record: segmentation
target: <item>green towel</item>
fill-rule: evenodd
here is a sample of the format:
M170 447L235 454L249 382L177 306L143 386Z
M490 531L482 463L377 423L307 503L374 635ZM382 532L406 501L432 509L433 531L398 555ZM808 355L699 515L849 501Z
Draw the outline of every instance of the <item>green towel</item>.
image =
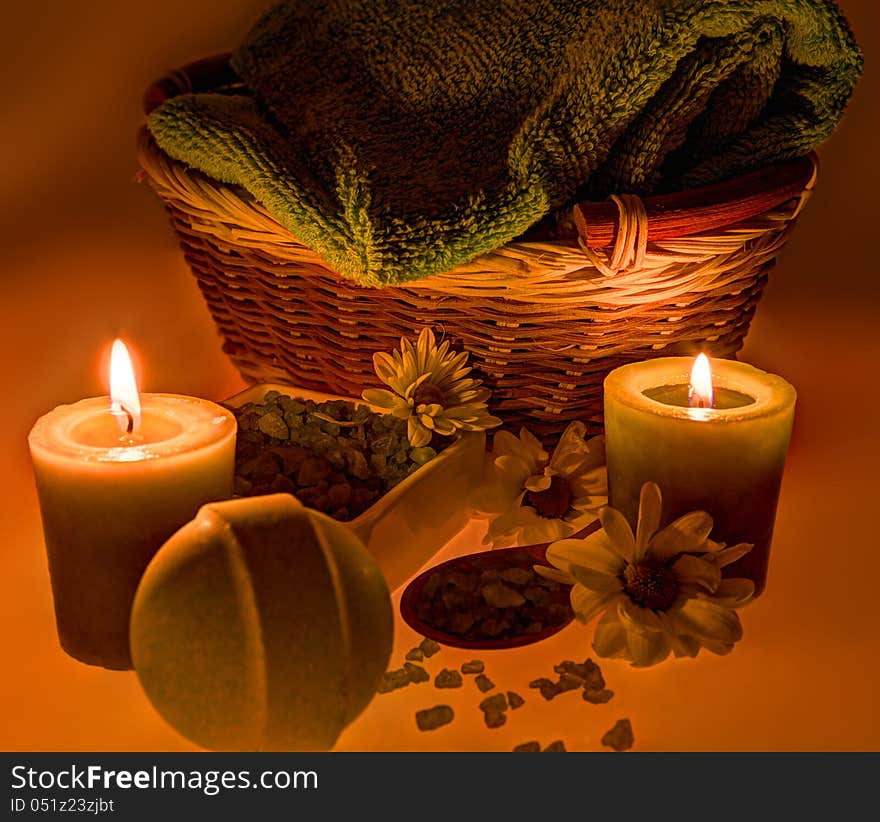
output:
M861 68L861 55L842 14L832 0L291 0L274 7L258 22L231 61L248 88L249 94L190 94L168 101L149 117L149 126L164 151L224 182L243 186L298 238L341 273L366 286L397 284L445 271L512 240L551 211L586 197L601 199L609 193L647 193L710 183L774 161L803 155L830 134L841 116Z

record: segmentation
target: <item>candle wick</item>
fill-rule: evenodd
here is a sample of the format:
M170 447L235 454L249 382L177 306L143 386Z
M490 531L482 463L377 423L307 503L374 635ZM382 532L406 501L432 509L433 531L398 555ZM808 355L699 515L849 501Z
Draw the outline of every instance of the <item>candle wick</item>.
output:
M709 398L696 391L692 385L689 386L688 395L689 406L692 408L712 408L714 404L713 401Z
M124 415L126 419L124 433L129 434L133 434L134 424L134 417L127 407L118 401L113 401L111 408L111 413L118 418Z

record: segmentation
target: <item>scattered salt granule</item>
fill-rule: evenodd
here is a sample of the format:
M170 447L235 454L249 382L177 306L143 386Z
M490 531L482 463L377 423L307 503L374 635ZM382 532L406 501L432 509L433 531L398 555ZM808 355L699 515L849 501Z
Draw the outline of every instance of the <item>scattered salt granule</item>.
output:
M585 688L596 690L601 690L605 688L605 681L599 665L588 657L583 664L586 672L584 680Z
M540 744L536 741L529 741L516 746L511 750L514 752L540 752L541 750Z
M617 721L613 728L604 734L601 741L603 746L610 747L616 751L625 751L631 749L634 743L634 737L630 720L625 718Z
M613 691L606 689L598 690L588 689L584 689L582 697L585 701L594 704L604 704L610 701L614 695Z
M461 674L457 671L444 668L436 675L434 682L435 688L457 688L461 687L463 682Z
M410 683L416 684L429 681L430 680L430 676L425 669L418 665L406 661L404 668Z
M383 677L377 690L378 693L386 693L401 688L405 687L410 684L410 679L405 669L402 668L394 670L386 671L383 675Z
M509 705L511 709L516 710L524 704L525 700L518 693L511 691L507 691L507 700Z
M582 687L583 680L578 677L571 674L564 673L560 675L556 685L557 692L562 693Z
M419 647L426 659L431 657L441 650L441 648L439 644L433 640L425 637L420 644Z
M480 674L475 677L475 683L481 692L485 692L491 690L495 687L494 683L484 674Z
M426 731L433 730L448 724L453 720L454 716L453 708L447 705L438 705L431 708L418 711L415 715L417 725L420 731Z
M545 677L544 677L531 681L529 684L529 688L535 689L539 690L543 698L549 701L551 700L560 693L557 683Z
M460 669L462 674L481 674L484 670L484 663L479 660L474 660L462 664Z
M566 749L562 740L557 740L552 742L543 749L543 752L566 752Z
M569 660L565 660L554 666L554 671L561 675L568 675L578 677L582 682L585 688L593 690L602 690L605 686L605 682L600 668L592 659L588 658L582 663L576 663Z
M502 712L508 709L508 705L507 700L504 694L499 692L483 699L479 706L480 710L484 712L494 712L498 711Z
M505 712L508 707L507 699L503 693L496 693L482 700L479 706L480 710L484 712L484 719L485 723L488 728L496 728L502 726L506 721L506 717Z
M491 729L499 727L505 724L506 720L506 714L501 711L488 711L484 713L484 720L487 727Z

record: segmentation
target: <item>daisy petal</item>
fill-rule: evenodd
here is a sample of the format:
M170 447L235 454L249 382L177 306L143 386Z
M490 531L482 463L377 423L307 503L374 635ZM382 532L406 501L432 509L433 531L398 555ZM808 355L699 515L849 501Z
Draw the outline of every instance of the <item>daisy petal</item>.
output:
M416 350L421 362L427 363L427 358L430 351L436 347L435 338L432 329L426 326L421 331L417 340Z
M713 527L713 520L708 513L701 511L695 511L684 515L657 533L650 541L650 554L661 562L670 559L680 553L689 553L705 551L706 540Z
M637 556L635 540L630 526L623 515L615 509L609 506L602 509L599 513L599 518L615 552L628 562L633 563L637 561Z
M751 602L754 595L755 587L751 580L742 578L723 579L711 595L711 600L716 603L732 609L743 607Z
M742 636L742 626L736 613L728 608L707 599L687 599L682 606L673 613L677 629L676 633L698 637L705 646L705 640L713 640L725 643L736 643Z
M503 420L482 411L477 417L465 422L461 422L459 427L463 430L468 431L480 431L501 426ZM456 416L452 413L454 409L450 409L445 414L455 420Z
M711 652L717 655L725 655L730 653L733 649L735 643L726 643L714 640L704 638L701 645Z
M622 584L617 576L581 566L572 563L569 568L569 573L583 586L595 592L616 592L622 590Z
M662 511L662 500L659 486L653 482L647 482L642 485L640 496L639 511L636 535L637 559L643 558L650 539L658 530L660 523Z
M607 497L582 497L573 499L570 505L570 509L580 515L590 515L585 519L584 526L589 522L596 522L598 511L607 504Z
M584 539L565 539L551 544L548 548L546 553L548 561L557 567L567 569L572 563L610 574L617 575L623 570L624 564L620 557L614 553L604 532L598 531Z
M583 423L576 422L570 424L562 436L550 462L555 470L570 478L586 473L605 466L605 442L603 436L598 436L588 440L583 439L586 429Z
M520 430L519 438L522 445L537 460L545 462L548 460L548 456L540 442L530 431L523 427Z
M625 656L627 652L626 632L617 617L616 610L610 607L596 626L592 646L597 655L604 658L614 658Z
M569 475L567 478L575 496L600 496L607 497L608 493L607 486L607 471L604 465L582 474Z
M570 522L576 519L583 522L585 526L596 521L600 508L604 508L608 504L608 500L604 497L596 497L592 499L588 497L572 500L571 507L565 517Z
M754 545L747 543L740 543L736 545L718 550L712 554L713 560L718 563L719 567L724 567L731 564L749 553L752 549Z
M570 594L571 604L577 618L581 623L586 624L596 617L607 605L614 595L610 592L600 593L588 589L581 585L575 585L572 589Z
M431 372L421 373L419 377L412 382L410 384L406 389L405 393L405 397L410 398L417 388L425 382L431 377Z
M485 408L479 403L471 401L457 405L446 407L442 412L444 416L462 423L472 423L484 417L486 413Z
M721 580L721 573L720 568L715 562L692 555L683 555L672 564L671 568L681 583L698 585L710 592L715 591Z
M552 477L545 475L532 475L527 478L524 484L524 486L528 491L541 492L550 488L552 481Z
M391 392L385 389L367 389L362 392L362 398L367 402L384 409L390 409L394 407L397 402L397 396Z
M411 416L408 420L408 440L413 447L420 447L428 444L431 439L431 432L421 424L418 420Z
M649 667L663 661L670 654L670 647L666 635L662 632L641 632L633 630L626 630L626 639L628 656L634 667Z
M455 424L451 421L442 417L438 417L434 419L434 427L435 431L442 436L452 436L456 430Z
M492 451L493 456L497 457L505 455L512 455L521 456L520 451L522 451L519 440L507 431L501 431L494 435Z
M535 544L559 540L572 533L571 527L562 520L539 517L532 509L524 507L522 511L528 511L531 515L528 524L523 525L521 531L522 544Z
M689 636L682 636L669 633L668 638L672 651L676 658L688 657L692 658L697 656L701 647L700 642L694 638Z
M398 375L397 365L392 357L386 353L382 352L378 352L373 355L373 361L375 373L384 383L389 384L395 381Z
M503 455L495 459L494 464L497 470L512 479L515 477L521 490L526 480L530 475L530 466L527 461L516 456L510 455Z
M664 631L664 625L660 617L654 611L636 604L627 595L618 600L618 614L622 623L627 631Z
M561 473L568 473L575 470L589 453L589 447L584 438L586 427L583 422L575 421L569 424L561 435L550 459L550 464Z
M519 508L513 507L499 516L490 520L486 536L483 541L484 544L490 544L495 548L513 544L517 541L519 527L518 518Z
M469 503L477 515L482 514L502 514L512 507L520 504L521 486L516 477L511 477L504 473L496 471L493 466L487 473L483 484L474 491L469 499Z
M573 481L578 477L600 471L604 472L606 460L605 456L604 437L597 436L580 445L569 454L551 460L551 464L555 470Z

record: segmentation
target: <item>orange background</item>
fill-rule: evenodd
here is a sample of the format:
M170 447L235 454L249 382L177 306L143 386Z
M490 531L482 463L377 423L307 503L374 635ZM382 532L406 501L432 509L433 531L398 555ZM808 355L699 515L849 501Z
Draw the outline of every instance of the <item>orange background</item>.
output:
M112 673L79 665L59 651L26 440L32 421L55 405L104 392L98 366L103 348L117 334L133 342L144 364L143 388L221 398L238 390L241 381L227 362L156 197L135 182L134 133L141 120L139 97L145 85L168 68L231 47L267 4L264 0L226 2L154 0L147 6L92 0L73 4L20 4L3 12L4 117L0 121L0 238L3 251L0 336L4 389L0 410L0 655L5 673L0 679L0 748L11 750L167 750L192 748L157 717L131 673ZM489 732L480 721L476 688L439 692L424 684L378 698L339 742L344 749L507 749L528 739L564 739L570 749L592 749L618 716L631 717L639 749L863 750L880 748L880 611L877 594L880 577L880 437L876 420L880 403L877 264L878 128L877 14L875 0L842 0L866 55L866 70L841 127L823 151L819 186L772 277L742 358L788 378L799 390L797 423L783 488L767 593L743 614L745 638L729 658L709 656L639 672L613 661L603 666L615 697L607 706L589 706L570 693L547 704L525 686L563 658L587 656L590 632L576 626L532 649L485 655L489 674L501 687L518 689L529 701L503 728ZM447 701L458 710L453 725L428 735L415 732L412 711ZM472 656L445 650L428 665L432 673ZM472 527L448 552L476 547L480 530ZM394 662L416 639L400 628Z

